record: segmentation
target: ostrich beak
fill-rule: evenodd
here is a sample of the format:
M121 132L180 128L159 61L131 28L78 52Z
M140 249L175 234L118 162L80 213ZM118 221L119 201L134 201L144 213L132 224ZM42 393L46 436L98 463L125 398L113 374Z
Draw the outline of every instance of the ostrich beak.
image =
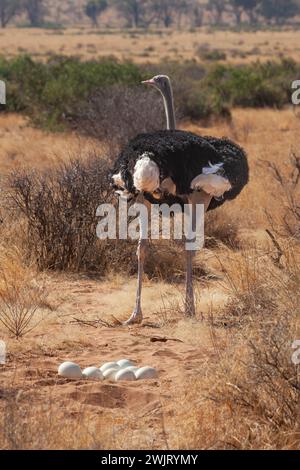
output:
M155 85L155 81L152 79L148 79L150 80L146 80L141 82L142 84L151 85Z

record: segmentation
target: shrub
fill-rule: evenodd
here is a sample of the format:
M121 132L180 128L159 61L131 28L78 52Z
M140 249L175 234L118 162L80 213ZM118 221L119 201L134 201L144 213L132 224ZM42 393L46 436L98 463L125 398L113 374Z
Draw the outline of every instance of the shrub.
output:
M27 258L36 263L40 270L57 270L95 272L100 276L112 272L122 272L129 275L137 274L137 267L136 248L137 242L133 240L98 240L96 233L96 228L98 221L96 214L97 207L102 203L115 202L107 180L108 170L107 161L92 156L86 161L73 160L68 164L63 165L52 171L41 173L26 171L15 173L10 176L10 188L8 197L14 218L19 210L24 217L26 226L26 236L23 244L27 252ZM150 244L150 252L145 265L145 272L151 279L180 279L184 272L184 250L175 242L161 240Z
M202 60L207 61L225 61L227 57L226 58L226 53L217 49L210 50L204 47L200 46L197 50L196 53Z
M225 212L224 207L220 210L208 212L205 219L205 230L206 238L205 245L212 248L217 246L221 243L230 248L234 250L239 248L238 231L238 225L237 221Z
M34 270L24 264L21 259L20 253L15 249L8 249L1 246L0 253L0 322L5 329L11 334L17 338L19 338L29 332L37 326L44 317L37 315L39 310L45 303L48 294L45 285L38 281L37 274Z
M105 269L101 249L105 250L105 244L96 247L97 243L96 230L96 210L99 204L109 201L110 194L108 189L107 176L107 163L92 156L90 159L84 162L77 160L72 161L68 164L62 165L55 170L40 174L33 172L14 173L10 176L10 198L13 204L26 217L27 227L28 253L33 255L40 269L73 270L95 269L101 274Z
M229 106L256 107L275 107L280 108L285 104L290 103L290 88L293 78L299 71L299 67L292 61L285 60L280 63L270 62L266 64L255 63L251 65L240 67L224 65L218 65L210 69L203 82L202 86L220 99L224 104Z
M162 100L157 92L140 87L129 87L114 86L110 88L98 91L92 95L87 103L82 105L76 114L79 115L75 123L77 129L99 139L109 142L110 150L116 152L132 138L138 134L144 132L148 132L160 129L165 128L165 119Z
M138 85L143 78L160 73L168 74L173 80L177 117L199 120L214 117L230 117L231 106L260 107L266 106L279 108L290 102L291 84L295 76L300 75L300 66L292 60L286 59L279 62L270 62L263 64L258 62L241 67L223 64L212 64L206 67L193 61L181 63L168 62L155 65L139 66L129 63L119 63L113 58L96 61L81 62L73 57L53 57L45 64L34 61L28 56L21 56L10 60L0 59L0 78L7 82L7 110L27 113L36 125L52 130L59 130L72 123L80 121L81 112L89 116L89 126L91 130L91 119L94 112L95 119L100 118L102 124L94 123L100 136L107 134L107 127L105 123L105 116L111 121L111 115L121 121L115 111L117 101L122 107L122 125L135 114L137 116L141 113L146 101L145 95L136 88L130 93L129 88ZM156 99L148 90L149 98L146 109L150 116L149 129L161 126L159 95ZM131 114L125 113L125 105L121 104L122 100L130 107ZM130 99L137 100L136 108L130 103ZM87 103L92 109L86 113ZM145 123L141 123L141 129L145 128ZM104 106L103 113L99 107ZM150 105L152 99L153 111ZM111 104L112 110L107 109Z
M160 73L168 75L172 78L172 83L174 91L176 114L178 120L185 119L199 120L201 119L206 120L213 116L220 117L225 116L227 117L229 113L227 108L221 101L217 99L215 93L203 86L202 82L207 73L207 71L203 65L192 61L189 61L182 64L172 62L168 63L162 63L155 66L151 65L146 67L144 73L148 77Z
M212 117L231 119L231 114L229 108L226 104L224 104L218 95L205 89L201 84L192 84L180 101L179 106L180 104L179 112L184 118L194 120L207 120Z
M270 213L266 212L267 217L271 227L277 235L285 237L287 236L300 241L300 209L298 201L299 201L300 189L300 156L292 152L291 153L290 158L289 173L286 177L276 163L266 161L262 163L271 171L276 184L276 197L280 197L282 200L282 207L284 207L284 211L283 216L274 218Z
M7 111L25 112L32 117L33 121L40 126L56 130L67 123L69 119L74 117L74 113L78 106L78 102L85 102L94 90L106 88L115 84L132 85L140 82L142 78L138 67L130 63L119 64L115 59L105 59L98 62L94 61L82 62L75 58L59 57L53 57L45 64L34 61L28 56L21 56L15 59L9 60L1 58L0 63L0 75L7 83Z
M299 253L299 246L292 247L290 238L284 251L285 265L280 270L270 263L268 252L263 258L260 249L254 249L241 255L228 252L233 259L228 261L226 266L227 290L232 300L229 311L228 305L218 307L218 312L210 311L207 319L211 328L211 348L209 356L204 356L199 364L198 377L195 373L178 399L178 416L176 430L180 428L180 433L176 433L180 448L239 449L297 449L299 445L299 402L300 398L299 365L293 363L292 357L294 340L299 337L299 301L300 297L299 280L299 263L293 261ZM183 411L180 405L183 399L187 405ZM222 259L225 264L225 257L223 252Z
M185 414L178 423L181 430L180 448L203 448L232 450L277 449L297 449L299 445L299 404L300 396L299 367L293 364L291 358L292 353L291 340L294 336L293 320L289 315L273 321L269 328L260 331L253 329L247 332L248 336L238 339L231 330L231 346L226 349L216 348L215 358L212 358L206 371L207 363L203 362L201 378L193 379L184 397L185 402L192 405L184 410Z

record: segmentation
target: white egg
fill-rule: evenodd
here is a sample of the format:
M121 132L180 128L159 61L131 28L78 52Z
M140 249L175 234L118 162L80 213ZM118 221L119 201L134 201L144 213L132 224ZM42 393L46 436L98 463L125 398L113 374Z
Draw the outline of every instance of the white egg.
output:
M137 380L144 379L148 379L157 378L158 376L156 369L148 366L147 366L139 368L136 372L135 370L135 375Z
M139 368L136 366L130 366L122 368L122 370L129 370L135 373L135 370L136 372Z
M118 361L117 360L117 364L122 368L128 367L130 366L134 366L133 362L127 359L122 359Z
M58 369L58 374L63 377L65 377L71 379L78 379L82 378L82 373L80 367L76 364L72 362L68 361L61 364Z
M136 378L134 372L126 369L122 369L118 371L115 376L115 381L132 381L136 380Z
M108 363L104 363L100 368L100 370L102 373L106 370L114 367L115 368L119 368L120 366L115 362L106 362Z
M114 380L115 378L116 373L120 371L120 370L119 366L118 368L112 368L106 369L103 373L103 377L109 379Z
M100 369L96 367L88 367L84 369L82 373L85 378L96 380L103 380L103 375Z

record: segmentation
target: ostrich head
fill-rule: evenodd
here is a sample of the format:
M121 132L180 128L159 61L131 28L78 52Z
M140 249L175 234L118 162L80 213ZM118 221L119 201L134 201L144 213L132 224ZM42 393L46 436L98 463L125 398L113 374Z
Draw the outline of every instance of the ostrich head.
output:
M164 100L165 110L167 118L167 125L168 129L175 129L176 127L174 108L173 99L173 95L171 83L169 77L165 75L157 75L152 78L141 83L152 86L160 91L162 95Z
M164 96L165 96L171 92L171 85L169 77L165 75L157 75L152 78L144 81L141 83L152 86L159 90L162 94Z

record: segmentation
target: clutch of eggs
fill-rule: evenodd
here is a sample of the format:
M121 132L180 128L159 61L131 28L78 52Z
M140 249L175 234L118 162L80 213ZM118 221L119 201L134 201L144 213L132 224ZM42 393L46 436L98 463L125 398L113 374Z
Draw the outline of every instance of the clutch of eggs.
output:
M140 367L135 366L133 362L127 359L120 359L122 360L108 362L104 363L100 368L94 367L88 367L81 371L81 368L76 363L68 361L61 364L58 369L58 374L63 377L71 379L79 379L83 378L93 380L101 380L106 379L116 381L129 381L158 378L158 374L156 369L148 366Z

